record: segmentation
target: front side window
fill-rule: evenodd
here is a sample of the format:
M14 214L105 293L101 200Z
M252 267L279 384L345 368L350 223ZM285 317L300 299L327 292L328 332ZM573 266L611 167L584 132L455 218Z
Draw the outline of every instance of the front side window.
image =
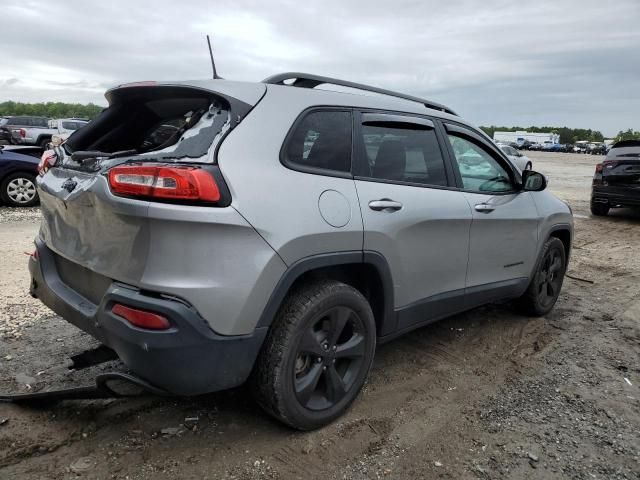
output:
M351 132L352 128L351 113L347 111L313 111L305 116L298 124L289 139L285 149L285 162L293 167L329 170L341 172L351 172Z
M478 145L467 139L460 136L449 134L448 137L452 147L459 172L462 179L464 189L480 192L508 192L514 190L509 174L505 168L485 150Z
M381 123L362 124L362 134L366 155L365 172L360 172L360 176L376 179L439 186L447 186L447 180L444 161L435 132L432 128L421 125L408 123L385 122Z

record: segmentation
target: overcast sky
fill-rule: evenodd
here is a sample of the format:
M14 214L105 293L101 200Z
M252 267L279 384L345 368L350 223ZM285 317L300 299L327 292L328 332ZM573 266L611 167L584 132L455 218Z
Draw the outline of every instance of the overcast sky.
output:
M254 81L282 71L301 71L343 78L423 96L447 105L477 125L552 125L601 129L607 136L627 128L640 129L640 0L606 1L564 0L528 2L508 0L460 1L412 1L386 0L324 1L98 0L4 0L0 1L1 33L0 100L92 102L106 105L103 92L115 84L131 81L205 78L211 74L204 34L212 34L218 74L228 79Z

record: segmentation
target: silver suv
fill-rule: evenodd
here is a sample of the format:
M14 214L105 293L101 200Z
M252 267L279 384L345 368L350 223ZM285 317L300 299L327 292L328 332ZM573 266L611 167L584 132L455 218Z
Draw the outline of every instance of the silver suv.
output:
M426 100L350 82L290 72L254 84L219 80L122 85L107 92L109 108L60 147L43 155L39 184L43 221L29 265L32 277L31 292L61 316L113 349L133 373L167 394L194 395L238 386L249 379L259 403L271 414L292 427L305 430L320 427L341 415L355 399L367 378L377 344L447 316L491 302L513 299L529 315L544 315L554 306L561 288L571 245L573 223L570 208L545 190L546 178L534 171L519 172L489 138L446 107Z

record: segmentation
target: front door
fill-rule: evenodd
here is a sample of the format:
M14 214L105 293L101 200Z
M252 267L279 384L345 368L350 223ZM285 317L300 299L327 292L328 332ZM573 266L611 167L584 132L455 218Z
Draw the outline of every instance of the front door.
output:
M530 192L523 192L516 185L515 173L508 163L494 149L471 132L467 133L461 128L449 129L447 134L464 193L473 215L470 238L469 259L466 284L469 303L475 304L484 303L494 297L499 298L520 293L528 283L528 278L535 265L539 216Z

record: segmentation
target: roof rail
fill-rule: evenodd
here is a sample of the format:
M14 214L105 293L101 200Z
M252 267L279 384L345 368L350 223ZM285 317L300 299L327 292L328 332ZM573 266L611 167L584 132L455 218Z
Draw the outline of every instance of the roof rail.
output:
M277 74L264 79L262 83L278 85L287 85L305 88L313 88L322 84L328 84L347 87L394 97L416 102L423 104L426 108L438 110L453 115L457 115L454 111L444 105L421 98L393 91L371 86L343 80L327 77L297 72L288 72ZM286 80L293 80L293 83L285 83Z

